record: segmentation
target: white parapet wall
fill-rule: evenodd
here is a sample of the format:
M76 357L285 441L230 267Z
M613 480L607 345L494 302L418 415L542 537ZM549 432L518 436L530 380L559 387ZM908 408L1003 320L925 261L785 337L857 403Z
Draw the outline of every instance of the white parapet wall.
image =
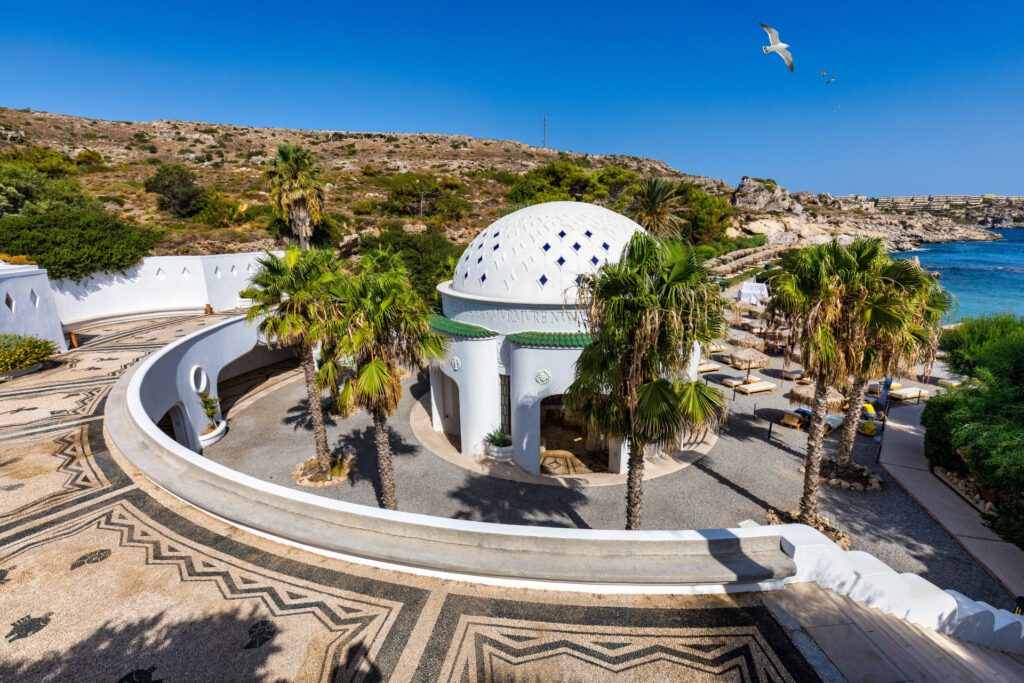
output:
M202 310L208 304L216 311L230 310L245 304L238 292L248 285L250 277L262 252L201 256L167 256L147 257L138 265L120 274L97 273L81 281L61 280L51 282L51 290L60 322L66 327L72 327L90 320L177 310Z
M39 337L54 342L60 352L66 351L65 341L46 270L41 269L33 265L14 266L0 263L0 333Z
M845 551L815 529L798 524L732 529L645 531L600 531L483 523L373 508L328 498L254 478L209 460L164 434L153 422L174 405L182 406L193 427L202 422L195 399L197 367L207 374L212 387L229 366L235 373L261 360L252 353L259 345L255 331L238 317L196 332L155 353L116 384L107 401L105 427L117 448L157 484L195 506L245 529L329 555L333 553L409 571L432 572L465 580L502 581L501 585L609 592L722 592L778 589L789 583L811 581L866 605L919 625L995 649L1024 655L1024 618L938 587L918 575L898 572L867 552ZM295 452L281 455L298 461L308 447L297 443Z

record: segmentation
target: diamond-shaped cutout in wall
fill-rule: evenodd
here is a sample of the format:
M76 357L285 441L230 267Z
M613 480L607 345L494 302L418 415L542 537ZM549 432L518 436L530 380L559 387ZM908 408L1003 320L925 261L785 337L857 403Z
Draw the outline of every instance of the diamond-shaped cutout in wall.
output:
M5 295L4 303L12 313L14 312L16 304L13 298L12 298L9 293Z
M219 279L222 275L222 273L219 267L215 267L214 272L214 276Z
M190 276L190 272L187 268L183 268L181 274L183 278L187 280Z
M34 289L30 289L30 296L29 298L32 306L38 308L39 304L39 296L35 293Z
M251 274L254 270L254 267L252 263L246 265L246 272Z
M163 269L162 268L158 268L156 272L156 276L159 280L163 281L165 278L165 273Z
M232 265L230 269L230 274L237 277L238 270L236 266Z

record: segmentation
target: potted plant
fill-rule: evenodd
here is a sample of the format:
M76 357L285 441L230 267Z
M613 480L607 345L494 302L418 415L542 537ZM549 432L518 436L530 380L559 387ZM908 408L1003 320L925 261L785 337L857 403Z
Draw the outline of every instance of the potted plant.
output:
M201 446L205 447L211 445L222 438L226 432L227 422L224 420L218 420L220 410L219 403L219 398L211 396L208 391L201 391L198 394L204 412L208 420L208 427L199 438Z
M49 359L56 351L55 345L50 341L36 337L11 334L0 334L0 381L35 372L43 367L43 363Z
M506 434L500 429L495 429L486 435L485 439L486 449L489 456L494 460L503 462L511 459L513 450L511 435Z

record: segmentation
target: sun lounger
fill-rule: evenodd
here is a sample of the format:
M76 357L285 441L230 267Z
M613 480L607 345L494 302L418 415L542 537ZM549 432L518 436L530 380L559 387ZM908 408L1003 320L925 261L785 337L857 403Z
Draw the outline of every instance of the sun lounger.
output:
M799 380L803 378L803 370L788 370L781 373L782 378L789 381L794 381Z
M803 429L805 422L805 418L801 415L793 411L785 411L779 421L782 425L796 429Z
M824 420L824 433L826 436L836 429L842 426L844 422L844 417L837 415L827 415Z
M697 371L700 374L704 373L717 371L721 369L721 365L711 362L707 361L703 361L698 364Z
M927 391L914 387L908 387L889 392L890 398L900 401L910 400L922 398L926 398L930 395Z
M753 382L755 383L746 384L736 387L737 391L746 395L749 395L762 392L769 392L774 391L777 387L777 385L773 383L765 381Z
M882 387L882 382L877 382L869 384L867 392L873 395L880 395ZM890 392L897 391L902 389L902 385L898 383L893 382L890 387Z
M730 377L722 380L723 385L730 388L735 388L743 385L756 383L762 381L759 377L752 375L746 378L741 377L737 378Z
M729 346L720 342L716 342L709 345L704 350L707 354L724 353L729 351Z
M957 379L940 379L936 384L940 387L949 389L958 387L962 385L962 381Z

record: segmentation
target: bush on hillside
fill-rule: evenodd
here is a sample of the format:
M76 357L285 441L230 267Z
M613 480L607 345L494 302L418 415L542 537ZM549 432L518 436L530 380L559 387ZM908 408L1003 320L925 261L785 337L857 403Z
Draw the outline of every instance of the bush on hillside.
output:
M78 169L75 163L68 156L50 148L29 146L30 147L19 147L0 156L0 163L6 163L19 165L31 168L52 178L77 174Z
M941 467L951 470L961 472L967 471L967 465L957 452L953 443L951 415L959 404L954 392L947 392L930 399L926 404L921 415L921 423L925 430L924 441L924 454L932 466Z
M158 194L158 208L169 212L176 216L185 218L194 216L203 209L203 190L196 181L195 173L181 164L161 164L154 175L146 179L144 185L146 191Z
M681 183L676 191L686 207L685 212L686 221L682 233L682 238L695 244L706 244L724 239L726 229L729 225L731 217L735 214L735 209L723 198L705 193L697 185L689 183Z
M24 336L12 334L0 334L0 374L30 367L43 362L50 358L56 351L55 345L50 341L31 336Z
M399 254L408 269L413 286L426 302L439 303L439 295L435 287L443 281L451 278L454 271L455 264L465 248L452 243L438 227L429 227L426 231L414 233L405 231L401 223L396 222L390 224L377 236L364 235L361 241L361 251L365 253L380 248L389 249Z
M382 207L385 212L397 215L417 217L423 219L434 217L443 220L457 220L467 213L472 205L461 195L465 188L453 178L439 178L427 173L406 172L384 178L380 180L389 194Z
M633 171L615 166L607 167L591 172L578 160L561 159L530 170L517 178L505 195L507 200L514 205L529 205L552 201L580 201L603 204L622 209L626 207L639 187L637 174Z
M0 164L0 216L23 213L30 214L40 214L51 210L71 208L81 210L91 207L98 207L98 203L84 194L76 177L64 176L53 177L37 170L30 165L6 162Z
M63 279L80 280L97 272L122 272L138 263L159 240L160 234L155 230L127 225L103 210L79 210L63 208L43 214L0 216L0 252L27 256L47 271L51 279Z

